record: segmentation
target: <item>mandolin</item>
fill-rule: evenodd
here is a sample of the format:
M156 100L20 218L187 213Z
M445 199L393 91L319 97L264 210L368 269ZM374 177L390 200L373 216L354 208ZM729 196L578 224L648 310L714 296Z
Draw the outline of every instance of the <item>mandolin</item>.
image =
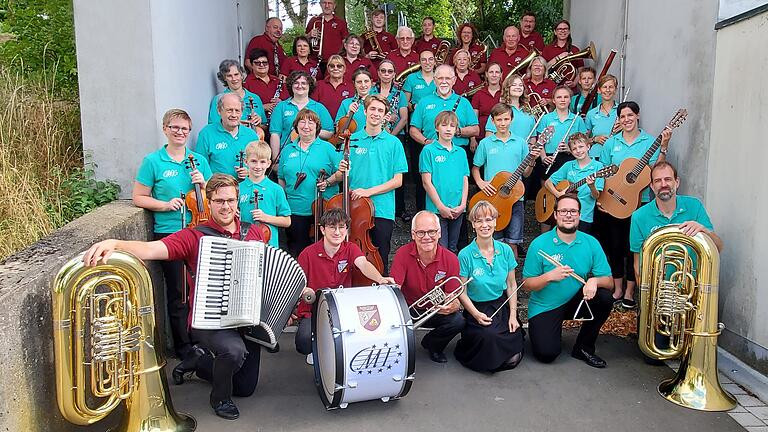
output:
M187 226L191 228L196 226L209 220L210 216L210 211L206 197L205 192L199 184L195 183L193 189L186 193L185 198L185 204L192 214L192 219ZM190 154L185 164L186 168L191 172L197 169L197 162L195 159L194 155Z
M537 221L541 223L547 223L552 217L554 210L556 198L546 187L542 186L537 194L535 204L535 213ZM554 188L565 193L573 193L586 183L587 177L571 184L568 180L561 180ZM612 176L618 171L618 167L614 164L600 169L594 173L595 178L606 178Z

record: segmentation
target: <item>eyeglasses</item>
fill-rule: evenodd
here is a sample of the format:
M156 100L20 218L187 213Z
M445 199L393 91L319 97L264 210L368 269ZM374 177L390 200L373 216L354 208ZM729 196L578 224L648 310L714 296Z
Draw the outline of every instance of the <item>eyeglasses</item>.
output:
M555 31L568 31L571 29L567 28L556 28Z
M305 81L295 81L293 84L294 87L305 87L309 86L309 83Z
M379 73L394 73L394 69L379 69Z
M230 199L211 199L210 201L215 204L219 206L221 206L225 204L225 202L228 206L233 207L237 205L238 199L236 198L232 198Z
M581 212L577 209L559 209L555 211L559 214L559 215L564 216L568 215L575 216L579 214Z
M191 130L190 128L173 125L171 126L167 126L168 129L175 133L179 133L180 132L183 134L188 134Z
M413 231L413 234L418 238L424 238L426 234L427 235L431 238L435 238L439 232L439 230L416 230L418 231Z
M347 230L348 227L345 225L326 225L324 226L326 230L340 231L344 231Z
M258 66L266 66L270 63L268 61L264 60L262 61L253 61L252 64Z
M344 65L340 64L328 64L328 68L331 69L343 69L344 67Z

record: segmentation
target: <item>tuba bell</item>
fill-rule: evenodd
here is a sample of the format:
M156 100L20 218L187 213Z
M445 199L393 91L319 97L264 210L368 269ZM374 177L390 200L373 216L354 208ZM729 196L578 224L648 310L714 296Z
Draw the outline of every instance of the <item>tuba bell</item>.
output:
M525 71L533 60L542 55L535 48L531 47L530 52L520 63L508 71L503 80L505 80L515 74L523 76Z
M442 40L435 51L434 55L435 57L435 63L436 67L446 63L448 59L451 48L451 44L446 40Z
M735 398L720 386L717 364L717 338L725 326L717 321L719 278L719 253L714 243L708 235L700 233L693 237L686 235L675 225L669 225L654 232L643 244L641 250L639 336L638 344L644 354L658 360L679 358L681 362L676 376L658 385L658 392L667 400L684 407L706 411L728 411L736 406Z
M577 71L575 67L571 62L577 59L587 58L595 60L596 50L594 42L590 42L586 48L576 53L564 57L553 64L548 71L548 77L558 85L562 85L565 81L575 81L577 77Z
M168 391L163 367L166 363L155 349L160 346L156 331L151 279L145 266L139 259L125 252L114 252L106 264L86 268L82 262L83 254L66 263L56 276L52 287L54 358L58 406L64 418L77 425L87 425L95 423L107 416L125 399L126 405L125 412L117 431L187 432L196 430L196 421L190 416L178 413L174 410Z

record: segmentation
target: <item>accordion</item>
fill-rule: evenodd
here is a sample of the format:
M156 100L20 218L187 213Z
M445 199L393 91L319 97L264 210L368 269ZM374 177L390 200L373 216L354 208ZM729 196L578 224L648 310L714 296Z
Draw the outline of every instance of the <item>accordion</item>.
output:
M288 321L294 306L307 282L305 274L297 262L286 252L260 242L247 242L213 236L203 236L200 241L193 310L192 327L196 329L211 330L245 327L245 337L270 349L276 349L279 337Z

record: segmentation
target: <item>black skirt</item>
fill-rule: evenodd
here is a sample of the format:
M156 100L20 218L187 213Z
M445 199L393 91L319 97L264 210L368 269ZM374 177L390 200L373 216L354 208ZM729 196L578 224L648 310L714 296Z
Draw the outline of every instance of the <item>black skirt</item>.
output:
M509 333L509 304L503 304L507 297L505 292L501 297L495 300L484 302L474 302L475 307L481 312L490 317L500 306L504 309L493 317L492 324L488 326L480 325L465 309L464 314L466 325L461 334L461 338L457 343L454 354L456 358L461 364L470 369L483 372L490 371L495 371L517 354L522 353L524 345L524 332L521 325L514 333Z

